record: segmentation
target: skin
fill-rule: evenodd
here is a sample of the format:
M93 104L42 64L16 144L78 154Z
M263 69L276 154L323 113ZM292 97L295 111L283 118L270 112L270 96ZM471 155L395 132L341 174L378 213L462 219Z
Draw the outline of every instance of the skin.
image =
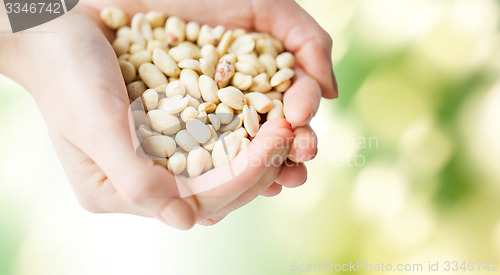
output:
M260 195L273 196L279 194L283 186L292 188L302 185L308 176L304 162L310 160L316 155L316 136L308 124L318 109L321 96L329 99L338 97L336 80L332 70L331 55L332 41L328 34L299 6L292 0L237 0L204 1L200 0L140 1L84 0L69 14L26 32L12 34L0 33L0 71L25 87L34 97L46 121L52 141L79 201L86 210L97 213L125 213L156 218L178 229L190 229L194 224L211 225L217 223L230 213L248 203ZM164 168L138 156L135 152L137 141L134 137L126 90L115 55L109 42L113 39L112 31L105 28L98 18L99 10L109 6L119 6L129 14L157 10L182 16L186 20L194 20L203 23L270 33L282 41L287 50L296 54L296 75L294 83L284 97L284 108L286 119L274 119L263 125L257 136L247 149L232 161L237 177L218 182L227 175L227 167L214 169L210 174L194 179L175 177ZM2 14L1 31L8 30L8 23ZM189 185L189 196L182 195L178 189ZM206 183L217 187L206 190L195 190ZM265 164L277 156L279 161L270 166Z

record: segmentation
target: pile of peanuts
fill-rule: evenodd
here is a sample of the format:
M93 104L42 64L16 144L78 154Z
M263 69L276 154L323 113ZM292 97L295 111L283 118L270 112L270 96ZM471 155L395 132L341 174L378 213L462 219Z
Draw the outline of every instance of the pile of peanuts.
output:
M116 38L112 44L117 55L130 100L137 133L142 149L158 163L176 175L185 174L194 177L234 159L239 152L244 150L259 130L260 124L274 118L283 118L283 93L292 85L294 56L284 50L283 46L276 38L264 33L248 33L242 29L229 30L222 26L211 27L193 22L187 22L176 16L169 16L157 11L135 14L127 27L128 18L122 10L112 7L101 10L101 20L110 28L116 31Z

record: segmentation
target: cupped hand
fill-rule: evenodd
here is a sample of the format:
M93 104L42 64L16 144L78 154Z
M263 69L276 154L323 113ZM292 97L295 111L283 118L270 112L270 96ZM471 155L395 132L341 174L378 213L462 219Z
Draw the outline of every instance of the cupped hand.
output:
M235 159L236 175L216 184L210 189L196 191L196 183L212 183L221 179L225 168L216 169L195 180L181 180L151 161L138 157L135 152L127 94L114 53L108 41L109 35L99 22L97 10L89 7L84 1L74 12L34 30L39 34L18 34L0 38L5 49L12 49L10 55L4 54L0 57L3 64L11 63L16 65L1 68L3 72L26 87L33 95L45 118L55 147L80 202L87 210L100 213L116 212L155 217L172 226L187 230L196 222L209 225L219 221L232 211L251 201L260 194L271 195L278 193L282 185L293 187L305 182L305 166L299 163L314 156L315 145L303 148L296 145L299 139L316 139L308 124L311 115L317 111L322 91L325 97L334 97L336 92L334 78L312 77L318 73L331 73L329 54L330 40L322 41L311 33L313 29L323 36L321 29L292 1L275 1L291 8L284 13L297 13L310 24L310 28L303 27L289 28L296 38L302 30L307 34L302 43L292 43L285 32L280 34L272 31L283 29L272 24L276 18L264 24L268 29L253 23L261 16L248 11L248 19L243 17L231 24L227 21L247 4L236 5L235 1L218 1L230 3L234 10L218 17L199 17L201 10L182 10L187 1L159 1L142 5L135 1L117 1L117 3L99 3L103 5L131 5L124 7L130 14L147 9L167 10L174 13L177 8L180 15L187 19L195 19L202 22L240 27L270 32L285 42L287 49L296 53L299 72L295 83L285 95L285 111L287 119L294 127L284 120L274 120L265 124L248 149ZM323 64L308 66L307 52ZM185 196L178 190L184 186L189 186L191 193ZM296 163L281 165L287 156ZM278 162L269 163L278 156Z
M186 20L191 20L211 25L222 25L232 28L242 28L253 31L270 33L283 42L287 51L294 53L297 61L294 69L297 73L294 83L284 95L284 110L287 121L292 124L295 136L287 162L273 185L261 194L265 196L273 196L279 194L283 186L290 187L296 187L304 183L307 176L307 170L303 163L314 158L317 152L317 138L309 123L318 110L321 97L332 99L338 97L338 85L334 74L331 55L332 47L332 40L328 33L305 11L293 0L225 0L215 1L193 0L153 0L131 1L105 0L87 0L84 2L99 10L111 6L117 6L124 10L131 16L138 12L147 12L151 10L158 10L170 15L177 15Z

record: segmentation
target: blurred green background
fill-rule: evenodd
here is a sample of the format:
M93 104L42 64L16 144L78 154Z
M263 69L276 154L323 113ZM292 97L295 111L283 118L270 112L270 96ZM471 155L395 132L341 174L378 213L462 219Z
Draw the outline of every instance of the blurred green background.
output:
M362 261L372 264L424 264L421 272L378 272L361 269L357 274L427 274L428 261L460 261L500 261L500 255L500 97L500 3L494 0L308 0L298 1L334 38L333 58L341 92L340 100L324 101L313 126L320 137L319 156L309 164L309 178L304 187L285 191L276 198L260 198L213 227L198 227L186 233L168 228L153 220L123 215L98 215L85 212L78 204L54 152L43 121L33 100L21 87L3 77L0 78L0 275L117 274L309 274L290 270L296 264L344 263ZM451 274L494 274L483 270L447 272ZM312 273L334 273L318 271Z

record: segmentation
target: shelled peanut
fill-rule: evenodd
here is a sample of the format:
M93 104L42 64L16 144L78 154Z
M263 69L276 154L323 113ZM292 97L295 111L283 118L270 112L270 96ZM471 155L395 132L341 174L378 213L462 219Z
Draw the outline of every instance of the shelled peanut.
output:
M273 118L283 118L283 93L292 85L294 57L291 53L285 52L281 43L269 34L261 33L248 33L242 29L231 30L221 26L213 27L192 22L186 22L180 18L153 11L146 14L138 13L132 18L130 27L126 26L127 19L125 13L116 8L106 8L101 13L102 20L110 28L116 30L116 38L112 44L117 55L130 100L137 133L143 150L159 164L164 166L174 174L185 174L194 177L230 161L249 144L251 139L257 135L260 125Z

